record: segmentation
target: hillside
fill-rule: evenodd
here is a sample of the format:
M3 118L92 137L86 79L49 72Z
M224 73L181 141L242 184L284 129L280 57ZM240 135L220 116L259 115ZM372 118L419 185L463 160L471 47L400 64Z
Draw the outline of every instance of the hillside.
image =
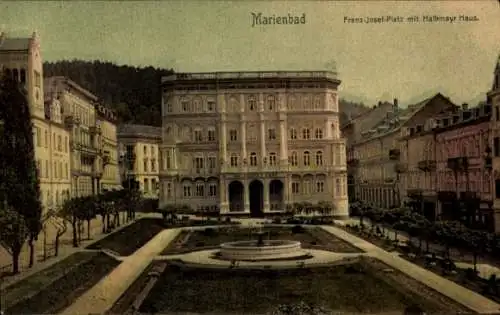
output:
M109 62L76 60L68 61L61 61L44 63L44 76L66 76L99 97L108 106L116 111L122 122L161 126L161 96L160 81L162 76L172 74L173 70L150 67L141 68L123 65L120 66ZM345 121L349 115L353 117L367 109L363 104L348 101L340 99L341 123Z

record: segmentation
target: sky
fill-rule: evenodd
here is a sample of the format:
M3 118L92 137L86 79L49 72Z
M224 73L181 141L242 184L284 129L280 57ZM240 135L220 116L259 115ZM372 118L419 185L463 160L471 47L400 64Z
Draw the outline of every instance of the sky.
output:
M231 2L212 0L115 1L0 1L0 29L12 36L30 35L35 29L42 39L42 56L47 62L65 59L104 60L127 65L171 68L180 72L303 70L331 70L333 60L341 82L340 94L348 99L374 104L376 101L398 99L403 106L440 91L457 103L481 101L485 98L484 93L491 88L494 68L500 53L500 4L499 0L467 1L261 1L243 0ZM268 16L306 15L305 24L289 25L253 25L252 13ZM348 19L400 15L404 22L362 23L347 23ZM423 15L456 17L453 22L422 22ZM476 16L478 21L467 22L459 21L459 15ZM407 17L418 16L420 22L408 22Z

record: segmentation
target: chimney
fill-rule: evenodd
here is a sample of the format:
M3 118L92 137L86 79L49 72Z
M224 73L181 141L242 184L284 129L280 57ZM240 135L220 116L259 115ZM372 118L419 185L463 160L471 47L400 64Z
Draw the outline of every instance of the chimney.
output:
M468 110L468 104L467 103L463 103L462 106L462 110L465 110L463 111Z

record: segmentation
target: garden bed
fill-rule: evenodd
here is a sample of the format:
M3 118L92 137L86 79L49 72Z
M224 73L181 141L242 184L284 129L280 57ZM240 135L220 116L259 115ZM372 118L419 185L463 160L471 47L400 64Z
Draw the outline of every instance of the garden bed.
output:
M192 219L176 220L175 222L171 222L165 221L164 226L166 228L172 229L173 228L193 227L202 226L208 226L231 225L238 225L242 223L236 221L230 220L220 220L209 218L211 219Z
M200 250L216 248L222 243L238 241L253 240L257 240L256 230L251 228L229 227L221 228L209 228L197 231L182 231L166 248L162 253L162 255L180 254L196 250ZM264 239L281 240L289 240L300 241L303 248L309 248L320 249L344 253L361 253L363 251L323 230L317 227L300 228L298 233L293 233L294 227L263 227L262 230L265 234Z
M420 255L416 254L409 256L411 249L403 250L399 247L395 246L393 242L377 236L372 234L362 233L358 230L351 228L345 228L346 231L375 245L387 251L395 251L399 253L400 257L423 268L449 280L470 290L486 297L500 304L500 295L496 295L491 292L486 291L488 281L479 277L471 277L470 275L471 271L467 271L467 269L457 268L452 272L446 271L440 266L439 262L430 265L425 255L421 254Z
M212 270L168 267L141 306L140 312L147 313L192 312L196 313L243 314L268 312L283 304L293 304L301 301L337 312L363 313L402 312L410 305L418 305L428 313L457 314L471 312L460 305L401 273L396 271L389 273L385 272L388 266L372 259L363 259L358 263L349 266L321 267L309 269L275 270L211 269Z
M4 293L2 293L6 305L5 309L7 314L54 314L61 311L73 303L73 301L94 285L120 263L102 252L78 252L58 263L40 272L18 282L6 288Z
M108 249L119 254L121 256L128 256L132 254L137 250L143 246L155 236L164 229L163 220L154 218L143 218L118 231L114 232L102 239L88 246L87 249Z

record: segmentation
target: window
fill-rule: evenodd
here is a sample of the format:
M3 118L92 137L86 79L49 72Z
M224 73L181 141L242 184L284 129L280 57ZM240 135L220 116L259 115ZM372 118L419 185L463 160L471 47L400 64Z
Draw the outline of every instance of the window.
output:
M64 177L63 176L62 162L59 162L58 164L58 168L59 178L66 178Z
M303 193L307 195L312 193L311 188L311 181L305 180L307 181L304 181L303 189Z
M271 95L267 97L267 103L269 111L274 111L276 106L276 101L274 96Z
M216 157L212 156L208 157L208 167L210 170L214 170L216 167Z
M215 141L215 130L211 129L209 129L208 132L208 141Z
M210 100L210 101L207 102L207 109L210 113L211 112L215 110L215 102Z
M45 162L45 178L48 178L49 176L49 170L50 170L49 166L49 162L47 159Z
M233 129L231 129L229 133L230 133L230 141L237 141L237 130Z
M277 162L276 153L270 153L269 156L269 163L272 167L273 166L277 165Z
M233 153L230 158L230 163L231 167L237 167L238 165L238 157L237 155Z
M65 172L66 178L69 178L69 167L67 163L65 163Z
M321 109L321 98L319 96L315 96L314 101L314 108L318 110Z
M166 186L166 190L167 198L171 198L172 196L172 187L171 183L167 183Z
M156 161L155 159L151 159L151 170L152 172L156 172Z
M187 183L183 185L183 196L186 197L191 197L191 185Z
M292 193L295 194L299 194L300 192L300 184L297 182L292 182Z
M250 155L250 166L257 166L257 154L254 152L253 151Z
M304 140L306 140L310 139L310 130L306 128L305 127L302 131L302 135Z
M500 137L495 137L494 140L494 156L498 157L499 155L500 157Z
M290 158L290 164L293 166L297 166L298 164L298 156L297 152L292 152L292 154Z
M41 177L41 161L39 160L38 159L36 163L37 167L37 176L40 177Z
M184 112L189 112L189 102L187 101L182 101L181 103L183 113Z
M322 139L323 137L323 133L322 129L318 128L315 131L315 138L318 139Z
M41 76L39 72L35 71L34 72L35 82L35 86L38 87L42 86L41 85Z
M196 142L202 142L203 140L202 131L200 130L194 130L195 143Z
M166 168L167 170L171 168L171 153L168 149L168 151L166 151Z
M275 129L268 129L268 140L276 140L276 133Z
M144 155L147 155L147 146L145 146L144 145L143 150Z
M54 161L53 164L53 177L55 178L59 178L58 175L58 171L57 173L58 169L57 166L57 162Z
M49 148L48 147L49 140L48 131L45 131L44 134L44 140L45 148Z
M197 100L195 100L194 103L195 112L199 113L202 112L202 105L201 101Z
M297 139L297 131L293 128L291 129L290 130L290 139L294 140Z
M305 151L303 155L303 160L304 166L309 166L310 164L310 155L309 151Z
M215 183L210 183L209 186L208 196L213 197L217 196L217 184Z
M339 196L341 192L341 183L340 178L337 178L336 181L336 195Z
M255 111L257 109L256 100L254 96L249 96L248 100L249 110L251 111Z
M316 184L316 192L319 193L323 193L324 191L324 182L322 181L317 181Z
M196 186L196 192L195 196L198 197L204 197L204 184L202 183L197 183Z
M169 114L170 113L173 111L173 107L171 102L169 100L166 105L166 110Z
M21 69L20 73L20 77L21 83L24 83L22 84L26 83L26 71L25 69Z
M316 154L316 165L318 166L322 166L323 164L323 158L322 151L317 151Z
M19 81L19 73L18 69L13 69L13 77L16 82Z
M143 170L144 172L148 172L148 159L144 159L143 162Z
M36 127L35 130L36 145L37 147L41 147L42 145L42 137L40 128Z
M64 146L64 150L67 154L68 150L68 143L69 141L67 136L65 136Z
M196 157L195 160L195 164L194 162L196 171L198 174L202 168L203 169L204 164L204 160L203 157Z
M62 136L59 135L58 137L57 148L58 151L62 152Z

